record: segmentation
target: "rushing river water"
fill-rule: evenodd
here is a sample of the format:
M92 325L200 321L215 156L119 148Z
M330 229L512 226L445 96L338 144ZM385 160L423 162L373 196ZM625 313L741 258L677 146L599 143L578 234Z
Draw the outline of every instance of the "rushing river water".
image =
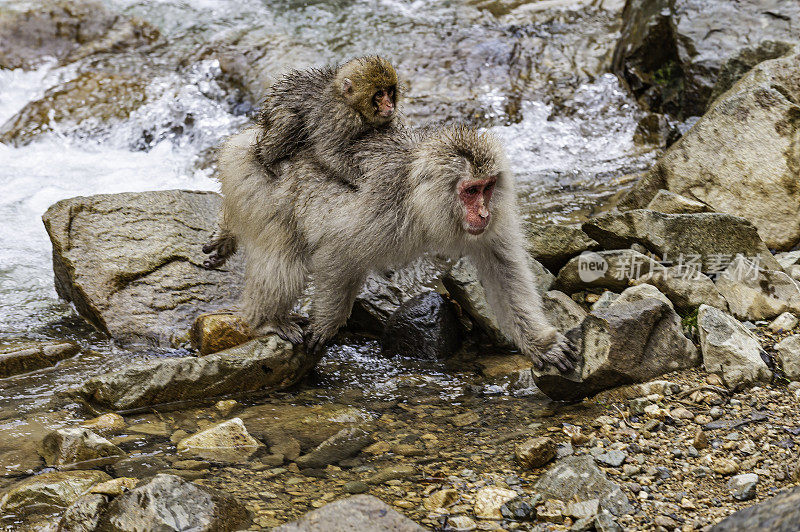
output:
M414 123L424 122L426 95L453 94L453 109L480 107L483 118L477 122L503 139L519 182L520 198L528 217L554 221L576 221L618 189L616 178L645 167L655 154L654 146L635 146L632 135L642 114L612 74L580 72L583 67L563 58L564 50L572 50L574 57L608 57L613 37L603 25L611 27L619 11L590 7L588 2L564 2L552 16L507 8L500 2L427 2L419 0L358 0L329 2L204 0L191 2L115 0L114 8L152 23L167 37L165 44L147 56L131 54L118 59L117 68L145 72L152 98L126 120L57 125L24 146L0 145L0 333L0 340L18 337L40 339L69 338L80 342L87 352L50 370L7 380L0 387L0 414L40 409L52 394L135 356L155 356L124 352L83 324L70 306L57 298L53 285L50 244L41 221L41 214L55 201L78 195L179 188L219 190L208 161L209 150L246 123L247 100L227 92L220 80L220 62L193 54L207 43L256 26L272 33L281 63L288 66L327 62L366 52L381 52L396 61L401 76L407 80ZM390 396L395 386L387 381L414 368L374 357L374 344L364 342L332 350L321 369L320 389L347 384ZM0 70L0 124L54 86L72 79L90 63L59 66L51 61L32 71ZM526 84L510 98L503 64L509 56L527 67ZM460 385L458 379L439 366L429 369L420 384L444 391ZM585 36L580 30L602 36L605 48ZM26 6L30 2L12 2L11 7ZM453 118L446 113L432 120Z

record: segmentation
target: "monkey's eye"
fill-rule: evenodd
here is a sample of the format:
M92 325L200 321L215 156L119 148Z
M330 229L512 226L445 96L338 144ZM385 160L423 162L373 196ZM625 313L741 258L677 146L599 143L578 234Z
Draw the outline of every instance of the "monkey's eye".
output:
M493 189L495 185L495 182L491 182L487 184L485 188L486 191L489 191Z
M395 88L394 87L390 87L387 91L387 93L389 97L393 97L395 92Z
M468 187L470 188L465 189L465 193L468 195L475 195L479 192L478 187L474 186Z

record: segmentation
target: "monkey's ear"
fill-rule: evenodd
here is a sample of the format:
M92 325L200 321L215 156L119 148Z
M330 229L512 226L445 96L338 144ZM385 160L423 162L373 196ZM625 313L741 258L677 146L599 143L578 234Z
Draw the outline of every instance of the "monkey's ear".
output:
M352 83L352 81L348 78L344 78L342 82L342 85L341 89L344 94L351 94L353 90Z

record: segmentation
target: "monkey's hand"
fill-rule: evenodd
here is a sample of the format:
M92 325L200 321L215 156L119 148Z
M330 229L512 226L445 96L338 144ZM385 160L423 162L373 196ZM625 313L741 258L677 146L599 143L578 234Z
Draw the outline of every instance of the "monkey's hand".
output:
M540 350L538 354L533 356L533 363L537 370L543 369L546 364L554 365L560 372L565 373L573 370L576 364L580 359L577 347L561 333L556 333L553 341L547 349Z
M229 234L216 234L212 236L211 240L202 247L202 251L210 256L203 262L203 266L208 269L213 269L223 265L230 256L236 252L236 238Z
M322 329L316 328L312 326L307 333L307 341L306 345L307 351L313 355L318 356L324 352L326 346L333 336L334 334L326 332Z

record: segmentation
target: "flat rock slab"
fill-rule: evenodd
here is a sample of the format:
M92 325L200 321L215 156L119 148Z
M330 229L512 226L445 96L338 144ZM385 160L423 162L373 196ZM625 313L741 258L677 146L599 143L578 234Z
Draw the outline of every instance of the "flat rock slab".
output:
M771 532L795 532L798 528L798 520L800 520L800 487L796 487L780 492L775 496L753 506L734 513L711 528L711 532L729 532L767 530Z
M274 334L253 340L239 346L206 356L168 359L155 363L138 364L91 379L72 393L93 403L116 410L125 410L167 403L211 398L223 395L269 390L283 389L297 382L319 359L306 354L305 350L281 339Z
M356 495L351 497L328 504L303 516L299 520L274 528L272 532L346 532L359 531L382 532L423 532L425 529L375 497L368 495Z
M0 378L3 378L52 366L59 361L76 355L80 349L78 345L67 341L45 341L15 340L7 343L0 344Z
M184 336L198 315L234 305L241 291L242 275L242 260L235 256L226 265L225 269L207 270L201 266L206 257L201 248L213 229L221 202L218 193L171 190L77 197L60 201L50 207L44 215L43 220L53 246L53 263L56 289L60 297L73 302L80 315L97 328L122 344L170 347L175 339Z

